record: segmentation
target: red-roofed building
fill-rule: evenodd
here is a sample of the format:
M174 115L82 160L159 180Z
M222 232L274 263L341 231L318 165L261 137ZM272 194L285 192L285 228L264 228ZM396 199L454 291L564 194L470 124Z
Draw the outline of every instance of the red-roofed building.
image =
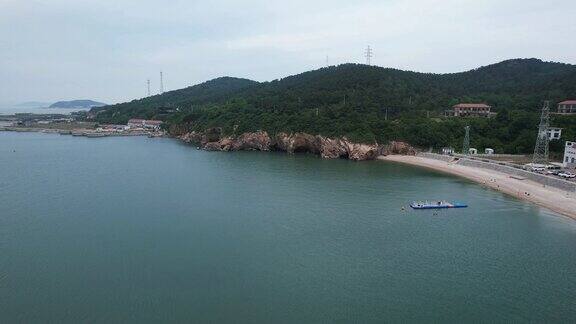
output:
M558 113L561 114L576 114L576 100L565 100L567 101L563 101L558 104Z
M463 117L470 117L468 116L477 117L489 117L495 114L490 112L492 106L482 103L459 103L461 104L454 105L451 110L446 111L446 116Z

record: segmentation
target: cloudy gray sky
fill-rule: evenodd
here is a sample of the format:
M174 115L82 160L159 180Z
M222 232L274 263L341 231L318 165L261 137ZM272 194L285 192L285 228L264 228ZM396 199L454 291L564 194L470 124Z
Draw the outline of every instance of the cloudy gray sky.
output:
M153 93L158 91L160 70L164 71L166 89L176 89L226 75L266 81L324 66L328 54L330 64L350 62L364 62L363 51L369 43L374 50L373 65L427 72L457 72L515 57L535 57L550 61L576 64L576 24L574 20L576 1L572 0L411 0L373 0L294 0L288 1L254 0L153 1L147 0L0 0L0 102L51 101L65 99L88 98L112 103L143 97L146 92L146 79L151 78Z

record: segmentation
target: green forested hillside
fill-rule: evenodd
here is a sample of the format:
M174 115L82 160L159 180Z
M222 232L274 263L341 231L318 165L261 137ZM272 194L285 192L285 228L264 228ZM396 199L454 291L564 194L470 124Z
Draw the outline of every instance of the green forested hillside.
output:
M553 109L558 101L576 97L576 65L545 62L535 59L515 59L465 72L449 74L420 73L356 64L347 64L325 68L264 83L232 78L220 78L199 85L128 103L104 107L97 117L100 122L125 122L129 117L161 118L172 124L186 125L190 129L200 130L214 126L223 127L226 133L250 131L262 129L274 133L281 131L300 131L331 136L347 136L355 140L367 142L401 139L422 147L460 146L465 124L472 125L472 145L480 148L493 146L498 152L523 153L532 151L538 119L538 112L544 99L551 100ZM459 102L487 102L499 113L497 118L488 120L475 118L459 119L441 117L444 111ZM552 121L565 127L565 137L575 137L576 120L568 117L557 117Z
M240 90L258 84L258 82L245 79L226 77L221 77L193 86L182 89L166 92L162 94L135 100L129 102L95 108L90 111L98 113L98 121L105 122L125 123L128 119L137 117L142 118L156 118L165 119L165 111L174 111L181 106L185 110L194 106L223 102Z

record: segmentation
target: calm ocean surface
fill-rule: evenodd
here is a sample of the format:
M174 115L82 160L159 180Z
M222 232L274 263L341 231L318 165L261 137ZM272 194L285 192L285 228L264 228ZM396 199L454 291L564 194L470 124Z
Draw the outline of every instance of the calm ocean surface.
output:
M574 322L576 318L576 223L529 204L486 189L465 180L417 168L381 162L325 161L312 156L248 152L228 153L200 151L170 139L127 138L83 138L41 134L0 133L0 323L33 322L97 322L101 323L190 322L258 323L383 322ZM469 203L469 209L434 212L401 211L401 207L415 199L439 199L460 200Z
M33 108L15 107L11 107L7 105L0 105L0 115L9 115L19 113L23 113L46 114L63 114L67 115L72 112L89 110L87 109L79 109L51 108L43 107Z

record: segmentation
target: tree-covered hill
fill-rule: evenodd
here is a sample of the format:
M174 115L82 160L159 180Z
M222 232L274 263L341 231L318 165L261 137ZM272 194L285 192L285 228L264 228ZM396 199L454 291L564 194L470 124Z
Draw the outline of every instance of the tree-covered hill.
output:
M100 122L124 122L130 117L159 118L171 124L185 125L189 129L200 130L214 126L223 127L226 133L260 130L266 130L272 133L283 131L300 131L331 136L347 136L365 142L403 139L423 147L434 146L459 145L463 125L472 124L472 139L481 144L478 148L490 146L501 152L530 152L538 120L538 112L544 100L551 100L553 109L558 101L576 97L576 66L533 59L514 59L464 72L447 74L420 73L358 64L346 64L319 69L273 81L260 83L243 79L221 78L191 87L127 103L103 107L97 117ZM494 107L494 111L501 113L501 117L492 120L440 118L445 110L460 102L485 102ZM568 125L565 134L575 136L576 121L568 117L558 117L559 123Z
M143 118L157 118L158 114L163 115L167 110L174 111L178 108L188 108L197 105L224 102L232 95L237 92L248 87L258 84L258 82L246 79L227 77L221 77L200 84L177 90L171 91L156 95L123 103L95 108L90 111L98 113L98 120L108 122L125 123L128 119L136 117Z

